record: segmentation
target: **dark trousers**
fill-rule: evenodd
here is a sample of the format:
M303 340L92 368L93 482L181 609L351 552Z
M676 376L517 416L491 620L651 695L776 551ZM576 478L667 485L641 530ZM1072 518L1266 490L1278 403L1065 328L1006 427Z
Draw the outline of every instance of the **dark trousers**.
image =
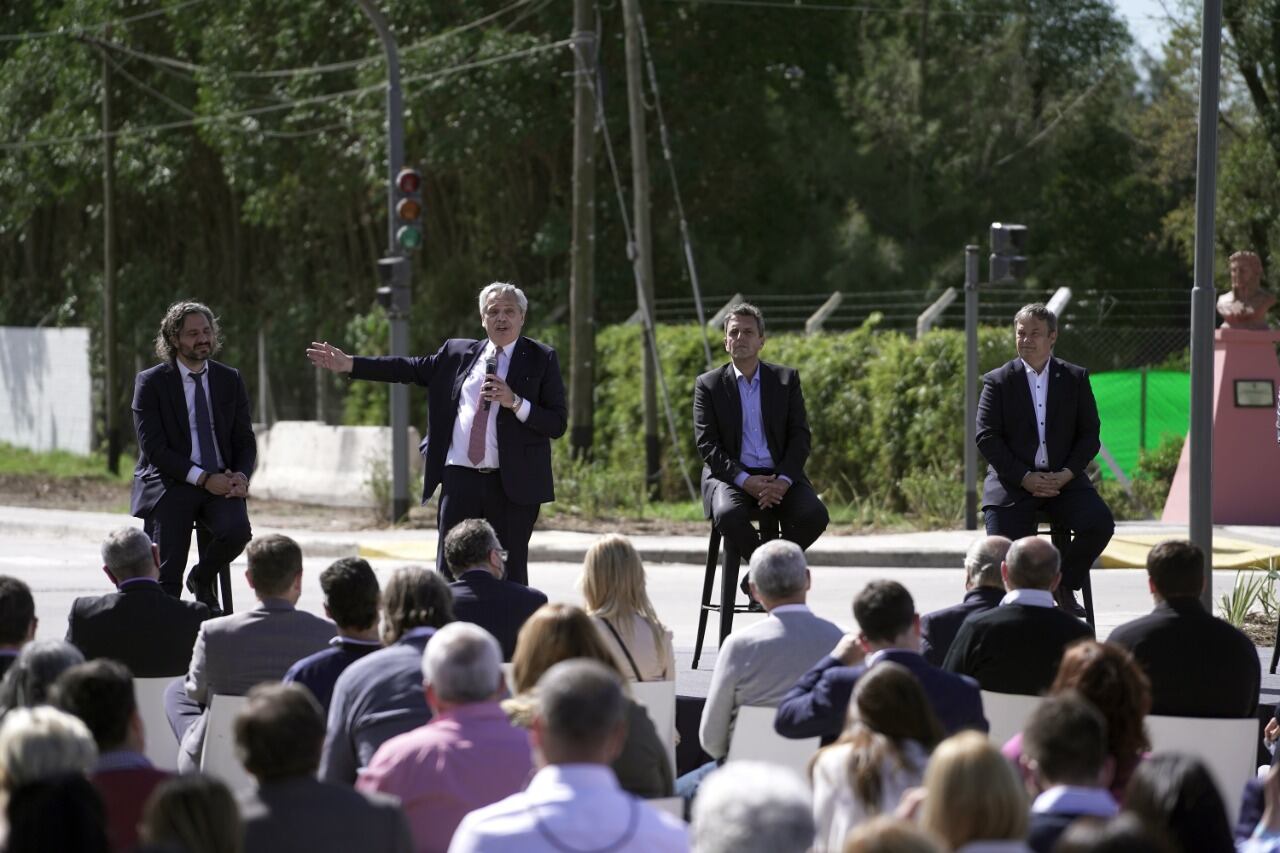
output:
M185 690L185 677L178 677L166 686L164 694L164 703L166 716L177 740L180 744L187 731L204 712L204 706L189 697ZM153 733L148 730L147 737L164 737L163 733Z
M711 500L712 519L723 536L733 543L744 560L748 559L761 542L759 532L751 522L753 512L758 510L757 500L733 484L716 481ZM828 511L809 484L795 480L773 511L778 518L780 536L806 549L823 533L829 522ZM750 473L773 473L751 469Z
M450 465L444 468L438 516L438 538L437 569L447 577L453 577L447 567L444 554L444 540L449 530L462 521L471 518L483 518L492 526L503 549L507 550L506 573L508 579L528 586L528 543L540 510L540 504L529 505L514 503L507 498L498 472L482 473L469 467Z
M158 548L160 555L160 585L170 596L180 597L192 533L193 523L198 522L209 531L210 537L201 550L199 562L192 570L192 575L202 581L213 583L219 571L239 556L252 536L245 499L216 496L204 489L182 482L168 488L145 520L144 528Z
M1114 520L1109 508L1093 488L1080 488L1062 492L1054 498L1026 498L1009 507L987 506L983 508L987 535L1001 535L1013 540L1037 534L1037 512L1045 511L1054 524L1064 526L1072 532L1071 544L1061 555L1062 586L1071 590L1080 590L1088 572L1108 543L1114 531Z

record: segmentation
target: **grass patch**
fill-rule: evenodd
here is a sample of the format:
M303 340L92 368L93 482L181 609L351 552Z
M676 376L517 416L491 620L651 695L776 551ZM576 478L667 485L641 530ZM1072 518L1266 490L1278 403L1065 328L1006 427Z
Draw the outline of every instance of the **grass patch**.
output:
M98 453L82 456L63 451L37 452L0 442L0 474L20 476L40 476L58 478L82 477L112 482L130 482L135 462L132 456L122 454L120 458L120 474L112 475L107 469L106 455Z

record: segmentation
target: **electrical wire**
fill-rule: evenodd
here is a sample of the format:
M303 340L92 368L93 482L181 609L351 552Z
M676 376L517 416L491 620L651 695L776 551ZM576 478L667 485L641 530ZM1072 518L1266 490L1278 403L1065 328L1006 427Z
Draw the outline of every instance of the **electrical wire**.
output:
M178 11L208 1L206 0L186 0L173 6L153 10L133 16L92 25L62 28L58 30L0 34L0 42L28 41L47 38L77 36L106 29L108 27L117 27Z

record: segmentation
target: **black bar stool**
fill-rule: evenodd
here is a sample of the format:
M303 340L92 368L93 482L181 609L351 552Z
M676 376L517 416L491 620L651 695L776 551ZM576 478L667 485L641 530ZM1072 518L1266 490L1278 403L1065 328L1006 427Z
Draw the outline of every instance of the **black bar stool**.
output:
M711 600L715 573L720 561L722 534L713 523L709 534L706 567L692 668L697 668L703 646L709 611L719 612L719 641L721 645L731 632L734 614L750 612L749 605L736 603L741 557L733 543L727 539L723 539L724 553L720 600L717 604ZM758 521L762 542L778 538L780 529L774 512L765 510L753 514L752 521Z
M1042 511L1037 513L1037 535L1048 533L1052 543L1061 555L1071 543L1071 530L1063 525L1055 525L1048 514ZM1091 572L1086 572L1084 578L1081 591L1088 624L1096 629L1094 608L1091 590Z
M233 603L230 568L228 565L219 571L221 615L230 615L233 611ZM194 520L192 527L195 536L198 554L202 557L212 534L208 529L197 520ZM154 537L151 525L151 521L148 517L144 522L143 530L154 541Z

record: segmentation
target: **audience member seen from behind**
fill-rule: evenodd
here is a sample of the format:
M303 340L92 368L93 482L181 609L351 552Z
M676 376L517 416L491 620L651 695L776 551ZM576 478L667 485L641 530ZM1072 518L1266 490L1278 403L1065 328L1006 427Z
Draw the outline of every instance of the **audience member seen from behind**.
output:
M498 701L505 692L501 650L495 638L478 625L457 621L440 629L424 651L422 669L427 702L434 716L426 725L385 742L361 774L356 787L362 791L377 791L397 797L410 823L415 849L421 853L445 852L458 824L467 813L522 790L533 771L528 732L511 724Z
M946 853L945 849L931 836L907 821L889 816L878 816L853 829L845 840L842 848L833 848L844 853Z
M75 646L60 640L39 640L26 644L0 682L0 715L6 714L15 708L32 707L48 703L48 692L54 681L67 669L86 660L83 655Z
M893 813L905 791L920 784L932 750L945 735L917 679L906 668L894 663L882 663L869 671L857 682L849 712L849 721L845 733L832 745L821 750L811 762L814 813L820 848L837 850L850 829L873 816Z
M628 679L635 681L671 680L676 677L672 633L659 619L647 593L645 571L639 555L627 537L610 533L596 541L585 555L581 584L587 611L618 660L619 666Z
M1118 805L1108 790L1113 762L1107 754L1106 723L1100 712L1075 691L1067 691L1044 699L1032 713L1023 732L1023 761L1038 794L1032 804L1028 844L1037 853L1051 853L1058 839L1070 824L1080 817L1112 818L1119 812Z
M123 849L110 846L104 827L103 805L93 785L79 773L52 777L23 785L9 795L6 807L8 834L4 850L8 853L105 853L110 850Z
M1048 695L1058 695L1070 690L1078 692L1104 716L1107 729L1107 752L1113 766L1110 790L1116 801L1123 804L1124 792L1135 768L1151 745L1145 730L1145 718L1150 709L1151 695L1149 681L1129 652L1110 643L1082 640L1070 646L1064 654L1057 676ZM1003 753L1011 761L1018 762L1021 754L1022 734L1016 734L1004 746Z
M446 561L455 579L450 585L454 601L454 615L457 620L477 624L498 639L504 661L509 661L514 652L519 630L523 624L538 608L547 603L547 596L540 591L506 578L506 561L508 556L490 523L483 519L467 519L454 526L446 535L443 547Z
M1245 826L1245 808L1241 809L1240 822L1236 827L1237 835L1244 829L1246 834L1236 842L1239 853L1273 853L1280 850L1280 765L1273 765L1262 780L1264 802L1261 814L1254 826L1250 827Z
M132 676L123 664L107 659L100 659L70 667L54 682L50 700L57 707L83 721L93 736L98 750L98 758L90 779L101 797L106 814L108 835L113 849L124 851L132 849L138 842L137 828L145 804L152 791L171 775L154 767L145 755L145 732L138 711Z
M1199 759L1189 755L1173 753L1156 754L1139 764L1132 777L1126 794L1125 809L1140 817L1151 831L1167 833L1171 848L1177 853L1232 853L1236 849L1223 802L1209 771Z
M560 603L545 605L526 622L520 633L513 662L513 681L516 695L502 704L515 725L530 727L536 715L535 687L544 674L556 664L570 659L585 658L601 662L621 678L625 678L612 654L588 617L580 608ZM673 788L673 772L666 750L646 710L628 697L624 697L626 726L622 750L610 764L623 790L640 797L657 798L672 796Z
M328 716L319 776L325 781L351 785L382 743L426 723L430 716L422 688L421 659L430 638L438 629L453 621L452 594L439 572L420 566L406 566L394 571L384 591L384 619L381 636L386 646L349 665L336 680Z
M27 584L16 578L0 574L0 678L6 673L24 646L33 639L38 624L33 597Z
M944 741L935 749L924 774L923 801L919 811L920 823L924 829L946 842L949 849L961 853L1030 853L1026 844L1029 804L1023 783L1017 772L985 735L971 731L958 734Z
M47 705L31 708L18 708L10 712L0 724L0 792L9 793L26 784L62 775L77 774L87 777L96 764L98 753L91 734L83 722L71 715Z
M1171 849L1161 836L1154 835L1138 817L1130 813L1124 813L1108 821L1092 818L1082 818L1074 822L1063 835L1054 849L1054 853L1171 853Z
M242 821L233 795L224 783L212 777L194 773L171 778L156 789L146 806L139 831L144 843L160 850L188 853L242 853L244 833Z
M334 562L320 574L320 584L324 597L324 614L337 625L337 636L330 640L329 647L302 659L292 665L282 680L287 683L296 682L308 688L327 715L335 682L341 673L351 664L382 646L378 633L380 588L376 577L368 562L358 557L344 557Z
M450 853L487 853L492 850L524 853L562 853L567 850L606 850L615 853L660 853L690 849L685 824L624 792L609 767L620 754L627 736L628 707L619 676L609 660L569 660L547 669L537 684L537 708L530 730L540 769L525 790L469 814L462 821L449 848ZM584 613L577 611L589 631L594 631Z
M737 761L710 774L700 787L692 809L692 844L697 853L775 853L779 851L807 851L814 845L815 828L809 788L794 772L773 764L749 761Z
M966 554L964 596L960 603L923 615L920 621L920 652L930 664L941 667L953 640L966 618L974 614L988 611L997 607L1006 593L1001 572L1001 568L1012 542L1004 536L986 536L973 542Z
M239 803L245 831L244 853L272 853L293 848L311 853L343 853L358 850L364 853L408 853L413 847L407 823L397 803L389 797L352 791L348 786L322 782L315 778L325 731L323 712L310 692L299 685L265 684L253 688L234 722L236 751L244 766L257 782L257 789L240 793Z

